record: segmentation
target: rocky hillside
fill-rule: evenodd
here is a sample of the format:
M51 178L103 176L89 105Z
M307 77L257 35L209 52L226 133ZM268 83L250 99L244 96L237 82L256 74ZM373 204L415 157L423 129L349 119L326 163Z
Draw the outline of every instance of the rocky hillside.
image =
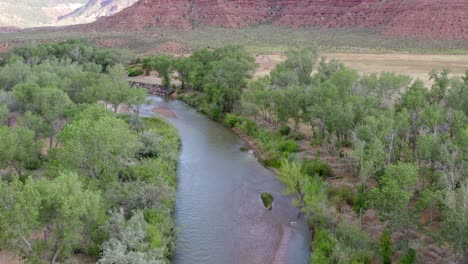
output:
M112 15L132 5L139 0L91 0L85 4L85 5L66 15L62 16L58 18L58 24L79 24L92 22L96 20L97 18Z
M430 38L438 38L459 39L468 38L468 0L462 0L234 0L230 1L220 0L141 0L132 6L112 16L99 19L90 26L105 29L120 29L145 30L154 27L176 28L188 30L199 25L216 26L236 28L267 23L280 26L301 27L376 27L382 29L384 34Z
M65 15L82 6L87 0L10 0L0 0L0 27L32 27L48 25L56 21L57 17Z
M60 25L81 24L92 22L100 17L112 15L137 2L139 0L16 0L0 0L0 27L15 27L22 28Z

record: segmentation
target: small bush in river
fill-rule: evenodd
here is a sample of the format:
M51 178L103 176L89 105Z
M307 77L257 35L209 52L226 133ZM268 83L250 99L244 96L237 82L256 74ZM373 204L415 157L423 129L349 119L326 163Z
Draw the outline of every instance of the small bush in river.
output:
M261 194L261 198L264 205L264 206L270 210L272 209L273 197L270 193L265 192Z

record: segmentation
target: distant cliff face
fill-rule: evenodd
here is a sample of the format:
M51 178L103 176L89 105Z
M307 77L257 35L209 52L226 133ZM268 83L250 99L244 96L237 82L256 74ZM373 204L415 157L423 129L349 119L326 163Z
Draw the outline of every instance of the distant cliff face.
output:
M154 27L176 28L189 30L199 25L217 26L232 28L238 28L267 23L280 26L301 27L378 27L382 29L384 34L436 38L446 38L455 39L468 38L468 0L234 0L230 1L220 0L141 0L132 6L112 16L99 19L91 26L100 28L142 30Z
M0 0L0 27L33 27L49 25L55 22L58 17L67 14L80 7L87 1L85 0L11 0Z
M58 17L58 24L79 24L92 22L101 17L109 16L115 14L128 7L136 3L139 0L91 0L83 6L77 9L72 12L62 16Z

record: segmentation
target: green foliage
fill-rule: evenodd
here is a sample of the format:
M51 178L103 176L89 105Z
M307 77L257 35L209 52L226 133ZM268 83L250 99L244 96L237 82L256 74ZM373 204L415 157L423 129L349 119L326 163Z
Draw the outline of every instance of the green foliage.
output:
M371 239L363 232L354 226L350 226L349 224L339 223L334 231L327 230L323 228L315 229L312 253L311 258L311 263L371 263L373 256Z
M327 194L329 199L333 201L334 199L338 199L337 200L339 207L343 201L344 202L350 206L353 206L356 199L356 195L352 188L350 186L332 187L330 186L327 190Z
M242 120L240 117L232 114L226 114L224 123L229 127L235 127L241 124Z
M47 241L48 246L55 254L50 258L55 260L59 254L64 257L69 256L81 241L81 234L87 225L88 221L93 222L101 210L101 198L99 193L84 189L82 184L77 174L71 173L62 173L56 178L50 181L44 180L40 182L38 187L42 200L41 204L40 219L49 229Z
M123 52L118 50L104 49L99 49L82 40L69 40L64 42L52 43L54 42L38 45L28 45L16 47L12 50L12 54L22 57L23 61L29 64L38 64L43 63L48 60L69 60L74 63L84 64L92 62L98 64L103 71L107 71L107 68L119 63L129 61L131 56L129 57Z
M9 116L10 112L7 106L8 105L0 105L0 126L3 125L7 125L8 123Z
M40 145L34 139L34 132L24 127L20 127L10 128L11 127L0 126L0 168L10 168L14 170L19 177L23 176L26 169L39 161L40 151Z
M144 65L146 69L154 69L158 72L159 78L160 76L163 80L162 84L167 87L171 86L170 85L172 70L173 60L174 60L171 56L167 55L159 55L161 56L150 57L143 60L144 61Z
M0 181L0 199L3 203L0 203L0 244L14 253L25 258L34 258L37 254L33 241L29 239L33 234L41 225L39 214L41 199L40 194L36 188L36 184L30 177L23 183L15 177L12 182L8 183Z
M292 140L282 140L278 145L278 150L283 153L293 153L298 151L298 146L296 142Z
M405 255L402 256L398 261L399 264L412 264L416 263L416 259L417 253L414 249L410 248L409 248Z
M109 224L105 227L111 238L102 245L103 253L98 263L102 264L111 263L149 263L153 262L162 263L169 263L166 258L165 251L166 249L164 243L156 240L156 235L158 231L153 229L153 227L146 222L142 211L136 211L129 220L125 219L123 211L118 212L113 212ZM163 247L155 247L156 243L160 243Z
M141 67L130 67L128 71L128 76L131 77L135 77L143 74L143 71Z
M247 135L254 136L258 133L258 128L256 123L250 120L247 119L243 121L240 127Z
M386 229L385 229L379 238L379 250L383 263L384 264L391 264L392 262L393 251L392 247L391 238L391 233Z
M100 197L99 193L84 189L77 175L73 173L62 173L54 180L43 179L37 182L28 177L24 184L15 179L12 183L6 184L0 181L1 197L3 202L0 207L0 242L4 240L11 250L30 261L37 263L44 255L52 262L57 261L58 257L64 258L70 255L74 249L78 247L88 224L94 222L100 211L102 212ZM44 230L44 237L37 239L29 239L39 229Z
M383 220L385 220L389 222L391 228L400 230L401 229L406 230L411 223L412 217L411 219L410 209L408 206L410 201L413 196L418 176L418 169L416 165L405 163L400 163L397 165L392 165L387 168L385 173L382 177L379 188L373 189L371 193L372 203L375 206Z
M270 193L264 192L261 194L261 198L264 206L270 210L272 209L273 197Z
M288 136L290 134L291 130L289 126L281 126L279 130L279 133L284 136Z
M139 145L136 136L130 132L128 126L125 122L114 117L105 117L93 120L87 119L78 120L66 126L64 130L59 134L59 138L63 145L58 152L58 157L66 167L78 170L85 176L105 182L110 182L116 180L116 173L124 166L123 162L127 159L133 157Z
M313 177L315 176L319 176L324 179L334 176L331 168L329 164L323 161L316 159L313 160L304 160L303 163L303 171L308 175Z
M443 234L452 245L454 249L457 259L461 260L466 252L466 248L468 245L468 222L466 209L468 206L468 183L466 178L460 182L460 188L454 189L448 187L445 191L443 202L444 207L443 212L445 218L442 225Z

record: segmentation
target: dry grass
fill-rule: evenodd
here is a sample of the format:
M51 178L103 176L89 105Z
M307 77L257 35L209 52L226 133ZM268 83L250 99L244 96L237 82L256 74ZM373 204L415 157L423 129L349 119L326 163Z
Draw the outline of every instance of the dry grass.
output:
M358 71L363 74L377 73L385 71L408 75L414 78L418 78L429 84L428 75L432 69L438 70L449 69L453 75L463 75L468 69L468 55L432 54L386 53L388 54L362 53L326 53L322 54L329 59L336 59L348 66ZM276 52L257 55L256 60L259 66L255 76L265 76L279 63L287 59L282 53Z

